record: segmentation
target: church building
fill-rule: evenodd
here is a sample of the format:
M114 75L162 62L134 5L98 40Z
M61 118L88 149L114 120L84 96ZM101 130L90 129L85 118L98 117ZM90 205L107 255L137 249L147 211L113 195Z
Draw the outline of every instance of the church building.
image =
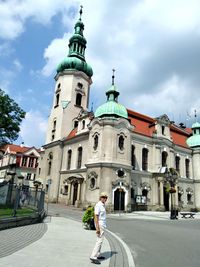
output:
M110 212L122 210L129 212L133 210L169 210L172 206L182 210L200 209L200 123L194 123L192 129L186 128L182 125L177 126L166 114L153 118L128 109L120 103L120 93L115 83L113 73L111 86L105 91L105 103L98 107L95 112L89 110L90 90L93 72L92 67L86 62L85 51L87 42L84 36L84 25L81 18L82 10L80 10L80 17L75 25L75 31L69 42L69 53L58 66L55 81L54 99L49 118L45 145L42 150L37 171L37 179L42 180L49 202L57 202L84 208L95 203L98 199L100 192L105 191L108 195L107 207Z

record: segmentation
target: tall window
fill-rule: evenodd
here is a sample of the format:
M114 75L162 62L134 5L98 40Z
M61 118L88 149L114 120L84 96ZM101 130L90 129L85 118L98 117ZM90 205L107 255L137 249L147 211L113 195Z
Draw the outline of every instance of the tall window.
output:
M144 148L143 147L142 154L142 170L143 170L147 171L148 169L148 149Z
M33 168L34 166L33 167L34 163L34 159L35 158L31 157L30 156L29 161L28 167L29 167Z
M85 127L85 120L83 120L82 123L82 129L86 128Z
M57 107L59 105L59 101L60 95L58 92L56 95L55 107Z
M52 162L53 158L53 154L51 153L50 152L48 159L47 158L48 162L48 170L47 175L50 175L51 173Z
M56 120L54 120L53 123L53 131L57 130L56 129Z
M180 173L180 158L181 157L177 156L175 158L175 167L178 173L179 171Z
M131 147L131 162L133 170L135 170L136 165L135 152L135 147L133 144Z
M31 180L31 173L27 173L26 179L29 180Z
M76 98L76 104L77 106L81 106L82 96L80 93L77 93Z
M94 147L93 147L95 151L97 149L98 145L98 135L95 135L94 140Z
M80 169L82 164L82 149L83 151L82 147L79 147L78 150L78 155L77 168Z
M71 160L72 154L72 150L69 150L68 152L68 156L67 167L68 171L71 167Z
M74 128L77 128L78 126L78 121L76 119L74 122Z
M162 154L162 167L166 167L167 165L167 157L168 155L166 151L163 151Z
M123 150L124 148L124 137L122 136L119 137L118 145L120 150Z
M26 166L27 164L27 156L24 156L22 160L22 166Z
M190 165L190 161L191 160L187 159L186 158L185 163L186 177L189 178L190 177L190 173L189 169Z

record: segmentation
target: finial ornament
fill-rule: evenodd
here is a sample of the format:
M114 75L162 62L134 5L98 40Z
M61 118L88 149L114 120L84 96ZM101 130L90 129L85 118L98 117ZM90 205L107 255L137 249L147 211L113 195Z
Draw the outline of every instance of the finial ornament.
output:
M194 110L195 116L194 114L196 122L197 122L197 113L196 109Z
M112 85L114 85L114 84L115 75L114 77L115 69L112 69L113 73L112 78Z
M81 21L81 18L83 11L82 12L83 7L84 6L80 5L80 12L79 10L80 18L79 18Z

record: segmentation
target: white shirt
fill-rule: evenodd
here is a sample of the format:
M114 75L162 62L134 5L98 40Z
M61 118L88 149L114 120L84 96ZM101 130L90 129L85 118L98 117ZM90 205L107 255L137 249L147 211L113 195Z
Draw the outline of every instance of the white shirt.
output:
M95 206L95 211L94 209L95 215L98 215L99 221L99 226L102 227L106 228L106 213L105 204L103 204L100 200Z

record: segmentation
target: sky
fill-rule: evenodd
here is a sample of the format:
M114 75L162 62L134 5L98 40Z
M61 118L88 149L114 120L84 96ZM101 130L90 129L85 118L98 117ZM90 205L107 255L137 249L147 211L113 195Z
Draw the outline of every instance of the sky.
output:
M79 17L79 7L83 4L83 11L82 20L85 26L84 35L87 39L86 60L93 68L93 82L90 93L90 109L92 104L94 110L106 101L105 93L111 85L112 68L115 68L115 83L120 93L119 102L128 108L151 117L157 117L163 114L167 114L169 119L178 123L182 122L189 126L194 122L194 110L196 110L198 119L200 112L200 18L199 14L200 6L200 0L128 0L124 1L118 0L84 0L80 1L66 0L0 0L0 87L26 111L26 116L21 125L20 135L15 144L23 143L28 146L41 147L45 142L48 117L52 106L55 81L56 67L68 53L68 41L74 31L74 26Z

